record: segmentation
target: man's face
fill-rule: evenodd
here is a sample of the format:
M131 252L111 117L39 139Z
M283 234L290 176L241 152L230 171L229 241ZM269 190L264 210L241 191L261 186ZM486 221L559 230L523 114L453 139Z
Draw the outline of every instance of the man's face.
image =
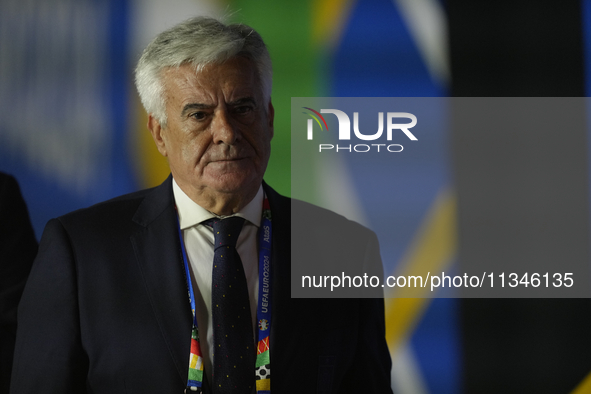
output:
M270 102L264 102L254 64L246 58L235 57L222 64L209 64L198 74L190 64L164 70L163 85L166 98L167 126L162 128L155 119L150 117L149 126L160 152L168 158L172 174L179 185L194 201L201 196L209 198L222 198L239 195L243 198L253 198L261 182L270 156L270 142L273 135L273 123L274 111Z

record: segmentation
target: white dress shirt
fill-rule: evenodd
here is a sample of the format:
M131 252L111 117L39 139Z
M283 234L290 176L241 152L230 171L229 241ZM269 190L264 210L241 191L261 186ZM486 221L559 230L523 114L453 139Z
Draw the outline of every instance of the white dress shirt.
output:
M198 325L201 351L204 361L205 370L209 376L213 371L212 367L213 351L213 330L211 301L212 275L214 252L214 237L212 228L200 223L206 220L220 216L213 214L197 204L187 196L173 178L173 191L183 237L193 278L193 284L196 306L196 314ZM251 202L235 215L246 219L238 239L236 247L242 261L246 277L250 301L252 323L255 343L257 339L255 329L258 293L258 240L257 235L261 220L264 191L260 185L258 192Z

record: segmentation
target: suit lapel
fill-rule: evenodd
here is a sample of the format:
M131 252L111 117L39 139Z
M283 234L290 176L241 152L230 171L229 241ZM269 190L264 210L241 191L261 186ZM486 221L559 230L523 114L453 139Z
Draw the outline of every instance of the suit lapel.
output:
M143 227L131 237L140 272L145 284L150 303L171 356L179 374L179 378L185 385L187 378L192 318L187 296L187 289L178 233L178 228L172 190L172 176L148 194L137 210L132 220Z

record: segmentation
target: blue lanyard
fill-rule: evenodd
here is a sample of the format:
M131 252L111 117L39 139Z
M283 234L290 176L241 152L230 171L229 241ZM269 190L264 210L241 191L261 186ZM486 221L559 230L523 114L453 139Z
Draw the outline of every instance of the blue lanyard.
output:
M272 229L270 205L266 197L263 203L262 224L259 230L259 292L257 306L257 315L258 337L256 365L257 393L262 394L270 394L270 368L269 338L271 322L271 276L270 265L271 261ZM193 317L192 344L189 369L189 377L186 392L199 392L202 387L202 373L191 371L194 366L193 358L201 357L200 349L194 350L193 340L197 342L195 347L200 348L199 344L198 327L196 316L196 304L187 255L179 220L177 215L178 230L184 264L189 300ZM202 365L202 359L197 365ZM194 378L196 373L198 377Z
M264 204L261 230L259 234L259 292L257 307L257 320L259 329L258 341L264 340L269 334L269 329L271 321L271 280L270 271L271 249L271 242L272 226L270 212L267 199L265 199Z

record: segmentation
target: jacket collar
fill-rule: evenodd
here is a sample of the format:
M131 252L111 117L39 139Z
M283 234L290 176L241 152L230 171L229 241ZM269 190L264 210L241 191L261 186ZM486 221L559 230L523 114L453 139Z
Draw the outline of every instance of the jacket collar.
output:
M160 185L151 189L138 208L132 220L136 223L144 227L146 227L167 210L174 207L174 199L172 189L172 175L169 175L167 179Z

